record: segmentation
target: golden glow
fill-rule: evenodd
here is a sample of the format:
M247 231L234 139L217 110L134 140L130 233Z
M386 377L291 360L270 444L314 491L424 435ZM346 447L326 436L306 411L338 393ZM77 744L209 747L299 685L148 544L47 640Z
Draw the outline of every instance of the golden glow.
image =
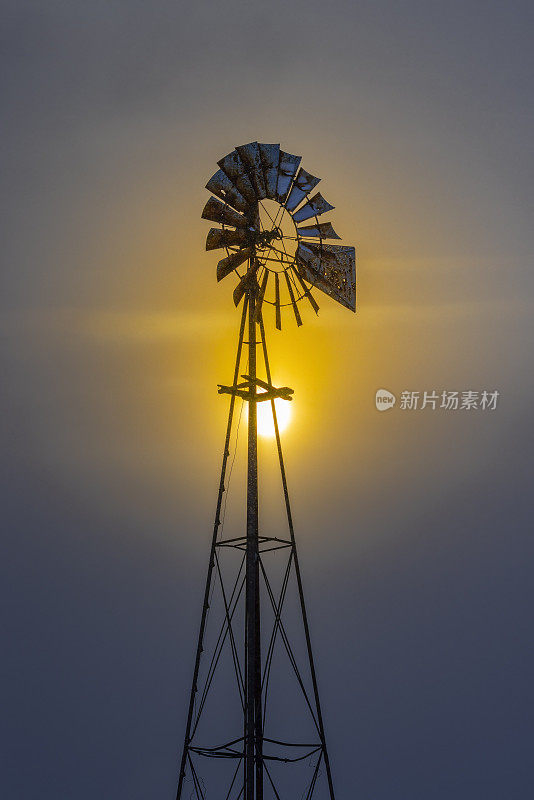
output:
M257 403L257 424L258 434L265 437L275 437L275 432L271 405L271 401L267 401ZM291 419L291 402L277 398L275 404L278 426L280 433L286 429Z

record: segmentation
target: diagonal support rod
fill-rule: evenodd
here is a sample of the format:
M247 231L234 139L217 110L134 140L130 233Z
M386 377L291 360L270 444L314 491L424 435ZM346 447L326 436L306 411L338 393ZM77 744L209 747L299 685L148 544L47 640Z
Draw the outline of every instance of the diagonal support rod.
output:
M335 800L332 777L327 749L315 668L303 589L296 544L288 489L279 430L274 399L272 399L271 404L275 433L285 504L290 536L293 546L295 572L296 576L307 648L319 728L330 797L330 800ZM267 381L271 385L272 383L263 319L260 314L259 322Z
M217 537L220 524L220 516L223 496L225 489L225 482L227 463L230 453L229 449L235 405L235 396L231 395L227 426L216 509L208 571L206 581L201 619L188 712L179 776L177 794L177 800L181 798L183 782L187 765L191 730L194 711L195 700L202 648L209 604L209 596L215 559L215 550ZM248 298L245 298L241 320L234 374L234 386L238 381L248 304Z

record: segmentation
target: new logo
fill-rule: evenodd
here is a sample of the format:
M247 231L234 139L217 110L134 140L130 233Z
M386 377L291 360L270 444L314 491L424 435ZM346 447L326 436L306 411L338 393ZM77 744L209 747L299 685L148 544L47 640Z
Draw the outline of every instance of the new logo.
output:
M375 403L377 410L381 411L385 411L391 409L395 405L396 399L395 395L387 390L383 389L379 389L376 393L375 398Z

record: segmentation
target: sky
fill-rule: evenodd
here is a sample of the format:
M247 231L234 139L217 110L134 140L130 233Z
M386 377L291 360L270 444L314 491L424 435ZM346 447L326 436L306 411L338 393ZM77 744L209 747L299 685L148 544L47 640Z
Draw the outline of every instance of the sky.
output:
M300 330L288 319L281 334L266 319L274 382L294 387L293 417L283 442L336 795L380 800L523 799L534 790L531 767L534 651L532 639L532 334L533 86L532 3L443 0L209 3L2 0L1 86L3 99L1 336L2 518L2 797L164 799L174 797L223 447L227 400L217 396L216 383L231 381L239 314L232 304L230 278L216 284L216 256L203 250L208 223L200 219L206 184L222 155L251 140L278 142L321 179L320 190L336 208L329 217L345 243L357 246L357 315L321 296L319 318L307 310ZM497 390L500 399L494 411L375 410L378 388L392 391ZM279 513L272 441L260 442L262 525ZM232 526L241 525L243 435L232 485Z

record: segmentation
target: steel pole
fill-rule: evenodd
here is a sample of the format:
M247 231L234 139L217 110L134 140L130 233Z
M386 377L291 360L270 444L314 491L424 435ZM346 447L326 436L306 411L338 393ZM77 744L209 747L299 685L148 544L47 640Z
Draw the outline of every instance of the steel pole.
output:
M263 800L263 788L261 672L260 610L259 575L258 516L258 476L256 387L254 382L256 378L256 321L255 314L257 283L254 274L254 264L252 259L249 264L250 281L247 294L248 298L248 344L249 362L248 371L251 381L248 415L247 516L246 578L245 617L246 692L245 717L245 787L244 800Z

